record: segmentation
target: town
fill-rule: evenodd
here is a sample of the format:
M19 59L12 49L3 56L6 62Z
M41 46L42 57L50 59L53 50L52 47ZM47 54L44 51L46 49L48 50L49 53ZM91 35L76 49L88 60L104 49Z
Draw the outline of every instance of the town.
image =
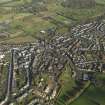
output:
M60 34L52 31L48 34L49 40L38 38L36 42L34 43L30 43L23 45L3 45L3 48L0 49L0 64L1 68L0 72L2 73L2 68L6 68L8 72L5 84L7 87L5 91L5 97L0 98L1 102L0 105L16 105L13 103L17 102L20 102L31 95L32 95L31 99L26 101L26 105L54 105L55 100L60 87L59 78L58 80L59 77L62 73L66 64L69 64L72 73L71 77L78 81L86 81L90 80L94 85L97 85L97 82L94 76L95 73L100 73L104 74L105 72L105 62L104 58L105 50L105 42L104 44L105 38L105 24L104 20L100 20L102 21L94 21L90 23L82 24L72 28L70 33L66 35L58 35ZM47 75L47 78L49 82L45 81L45 77L42 76ZM8 55L9 57L8 61L5 59ZM41 31L42 34L47 32L45 31Z
M105 0L0 0L0 105L105 105L105 10Z

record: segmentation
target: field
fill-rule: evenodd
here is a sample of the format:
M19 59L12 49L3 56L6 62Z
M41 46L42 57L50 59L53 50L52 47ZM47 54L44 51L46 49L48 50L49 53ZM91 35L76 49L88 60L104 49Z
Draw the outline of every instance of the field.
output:
M62 74L60 77L61 84L61 88L57 98L57 102L56 105L63 105L64 104L65 105L67 100L68 100L69 96L69 92L72 91L72 90L75 85L75 81L71 78L71 74L70 67L68 67L68 64L65 69L66 69ZM67 97L68 97L68 98L67 99ZM65 98L66 98L66 99L65 100Z
M68 103L68 101L73 97L70 97L70 95L73 90L73 89L76 85L74 80L70 78L72 77L70 76L71 74L70 69L67 65L66 67L65 70L66 68L65 73L64 71L60 78L61 84L61 89L58 95L57 100L55 105L100 105L105 105L105 86L102 86L96 87L92 84L90 84L88 88L75 100L71 103L69 104ZM105 76L104 74L102 75L103 74L97 76L98 80L100 78L101 80L105 80ZM76 90L73 91L76 92Z
M91 85L86 91L86 92L83 93L76 101L69 105L105 105L105 88L97 88Z
M10 34L11 35L7 38L0 39L0 43L5 43L5 41L13 43L16 41L16 43L20 43L23 42L23 38L24 36L25 40L24 42L28 42L28 38L29 40L29 42L34 40L35 38L41 30L45 30L49 28L57 27L59 32L67 32L67 31L72 25L82 21L85 21L89 19L94 18L104 13L105 8L105 4L104 0L96 0L97 2L97 4L95 8L85 9L75 9L65 8L61 5L59 1L54 0L50 1L49 0L47 4L46 5L47 10L38 12L35 14L28 12L16 12L14 8L24 4L31 1L32 0L26 0L28 1L23 0L19 0L13 1L2 0L0 4L1 4L0 11L0 22L7 21L11 22L10 23L7 30Z

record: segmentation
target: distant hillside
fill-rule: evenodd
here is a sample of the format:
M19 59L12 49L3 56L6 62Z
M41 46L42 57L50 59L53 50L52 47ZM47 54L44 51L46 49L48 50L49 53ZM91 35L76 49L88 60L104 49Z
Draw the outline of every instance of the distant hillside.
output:
M95 0L64 0L62 3L62 5L66 7L77 8L90 8L95 7L96 4Z

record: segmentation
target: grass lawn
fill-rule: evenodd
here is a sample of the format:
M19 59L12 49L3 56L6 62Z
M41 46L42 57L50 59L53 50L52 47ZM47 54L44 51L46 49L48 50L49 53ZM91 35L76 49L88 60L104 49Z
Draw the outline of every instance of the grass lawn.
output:
M0 65L0 101L5 98L5 96L6 88L5 88L7 85L7 75L8 71L6 66L3 66L2 70Z
M96 103L96 102L100 104L101 105L105 105L105 87L104 89L102 88L98 88L94 87L91 85L85 93L81 96L74 102L71 104L69 105L99 105L97 104Z
M15 43L13 44L21 43L30 42L34 42L36 40L31 36L17 36L19 37L14 37L14 38L3 41L2 42L2 43L6 42L7 43Z
M97 3L105 4L105 0L96 0Z
M59 11L65 15L63 16L67 16L66 17L75 19L77 21L84 21L88 19L96 17L104 13L105 6L101 5L97 5L95 8L87 9L75 9L65 8L63 11Z
M71 75L70 68L68 67L66 67L66 69L63 74L62 73L60 80L61 78L62 84L62 90L59 96L61 96L67 92L67 91L72 89L72 88L75 84L75 83L71 77Z
M66 70L64 71L64 73L62 73L61 77L60 77L60 80L61 80L61 90L58 96L58 98L57 98L57 104L56 105L63 105L63 103L66 103L66 100L65 100L65 94L66 96L69 96L68 91L71 91L73 86L75 86L75 83L74 80L71 77L70 67L68 67L68 65L66 66ZM60 104L58 104L59 102ZM62 103L62 102L64 102Z

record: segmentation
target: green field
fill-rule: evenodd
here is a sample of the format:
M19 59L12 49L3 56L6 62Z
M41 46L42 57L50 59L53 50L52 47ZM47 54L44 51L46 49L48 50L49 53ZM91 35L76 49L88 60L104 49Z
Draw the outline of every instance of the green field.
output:
M56 105L63 105L64 103L66 103L66 99L68 100L69 99L69 92L72 91L73 87L75 86L75 81L71 78L71 71L70 70L71 70L70 67L68 65L65 67L65 71L62 73L62 75L60 76L60 81L61 81L61 88L58 95ZM65 98L67 98L65 99Z
M14 43L16 40L16 43L20 43L23 42L23 37L25 38L25 42L27 42L29 38L29 41L33 40L41 30L45 30L49 28L56 27L57 27L59 32L67 32L68 28L72 25L79 22L88 20L89 19L94 18L98 16L103 14L105 9L105 0L96 0L97 4L95 8L85 9L77 9L65 8L59 3L61 3L59 0L59 2L55 0L50 1L48 0L48 2L46 5L47 10L36 13L36 15L28 12L22 13L24 12L18 12L18 13L14 10L15 6L18 6L29 3L32 0L16 0L8 2L7 0L3 0L0 2L4 2L3 6L1 3L0 12L0 21L7 21L7 20L11 21L10 27L6 30L12 33L9 38L1 39L0 40L2 43L6 41L9 43ZM50 17L53 19L45 19L45 17Z
M71 99L70 96L71 93L69 92L73 90L73 87L77 86L76 85L73 79L71 78L70 73L70 67L69 69L67 65L65 72L61 75L60 79L62 84L61 85L61 89L58 95L57 100L55 105L105 105L105 85L97 87L95 87L95 86L91 84L78 98L71 103L69 104L67 104L70 99ZM105 75L98 75L97 77L98 79L105 80Z
M105 87L103 88L98 88L91 85L86 91L86 92L83 93L76 101L69 105L105 105Z

